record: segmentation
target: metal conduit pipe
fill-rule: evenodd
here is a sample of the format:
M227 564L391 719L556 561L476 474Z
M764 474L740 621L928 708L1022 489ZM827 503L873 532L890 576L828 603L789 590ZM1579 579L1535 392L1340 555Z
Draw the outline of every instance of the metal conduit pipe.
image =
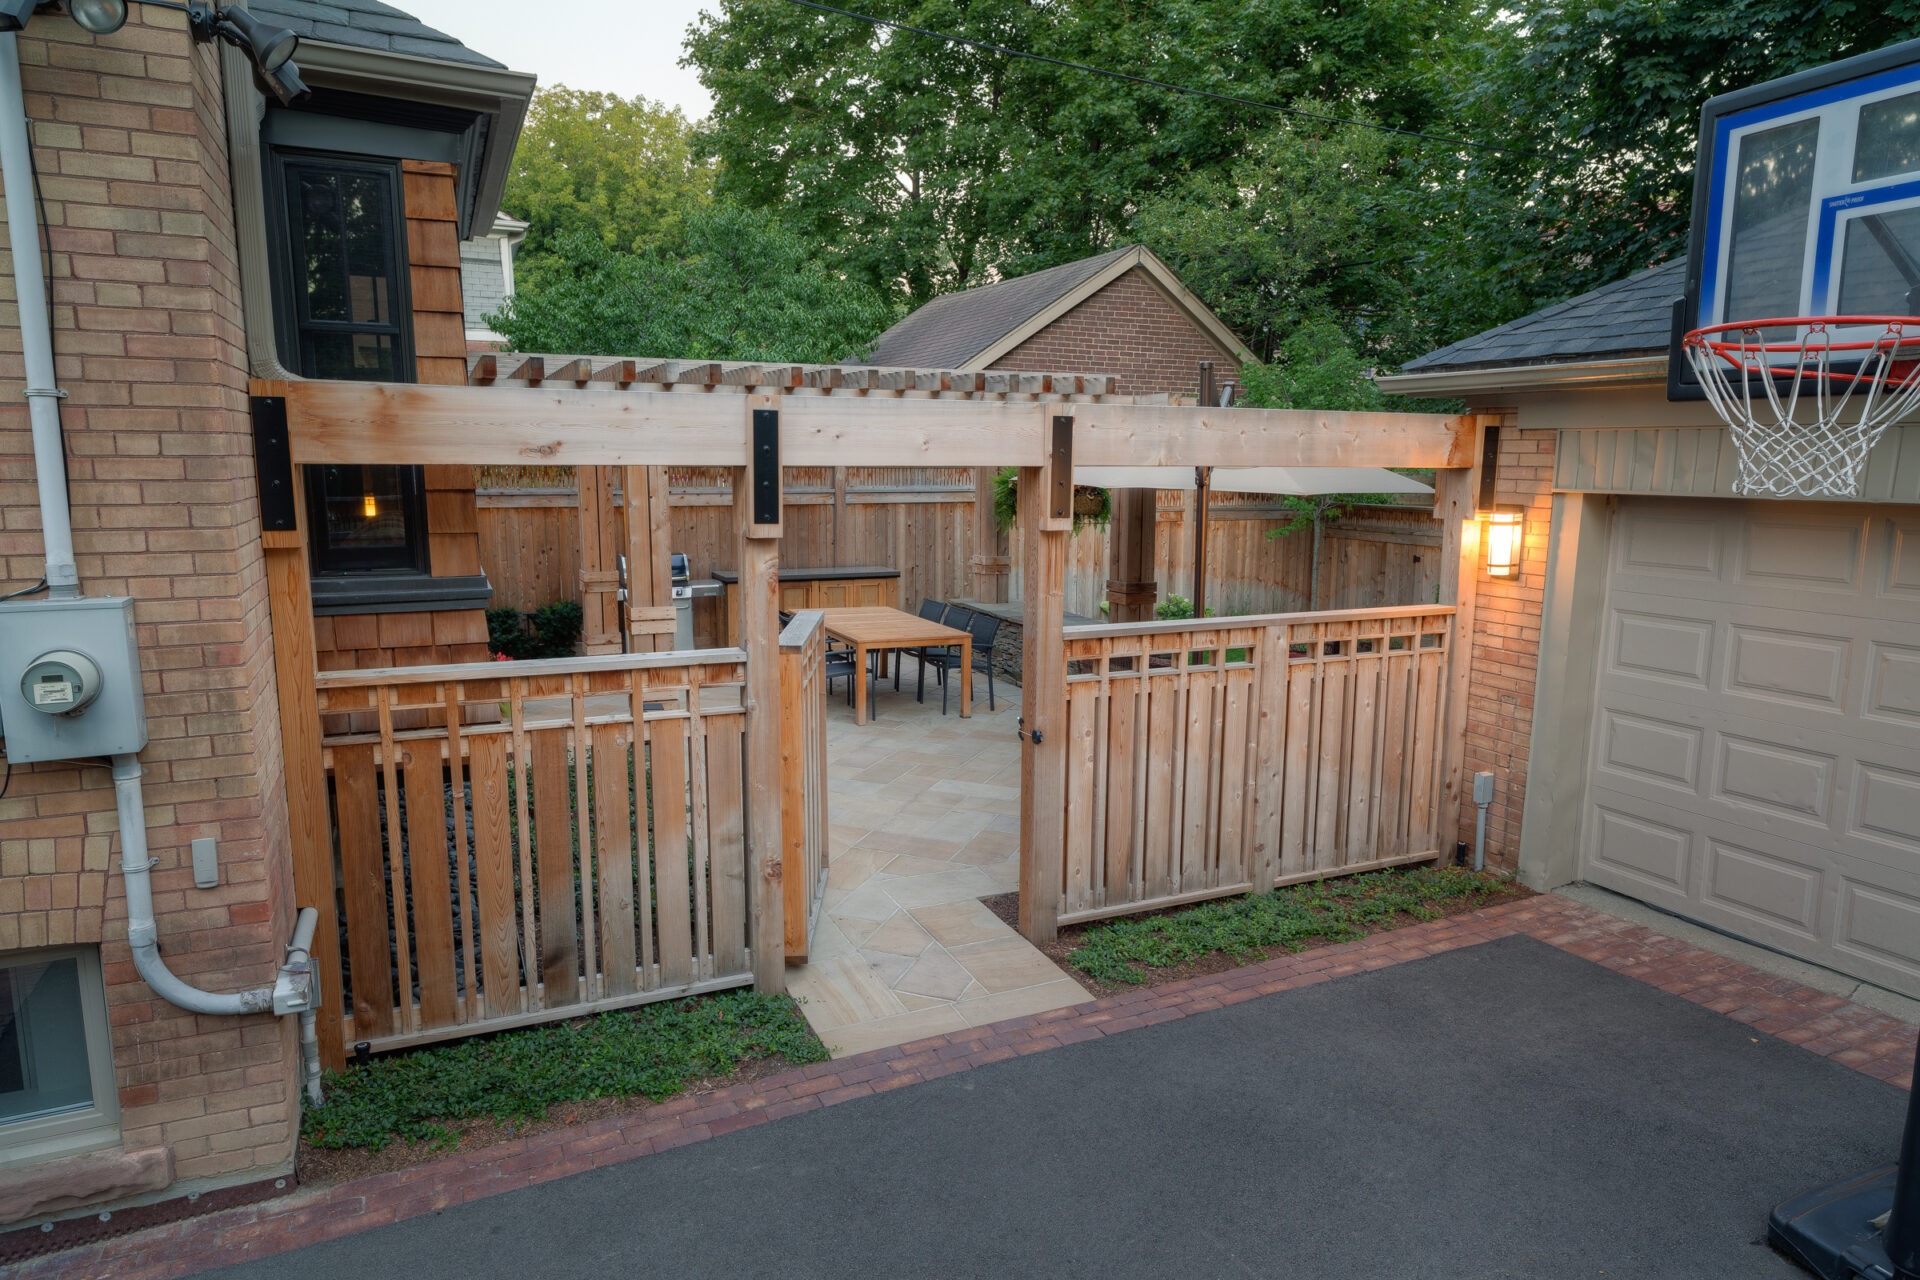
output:
M59 403L65 394L57 388L45 281L40 266L41 248L35 186L16 35L0 31L0 168L16 292L28 407L46 563L45 572L50 598L74 598L80 593L73 547Z
M272 1012L274 1004L274 987L270 985L230 994L211 993L191 986L172 973L159 953L149 871L156 861L148 855L141 780L143 771L136 755L121 755L111 758L122 846L121 867L127 897L129 941L138 973L156 993L173 1004L197 1013L226 1016Z

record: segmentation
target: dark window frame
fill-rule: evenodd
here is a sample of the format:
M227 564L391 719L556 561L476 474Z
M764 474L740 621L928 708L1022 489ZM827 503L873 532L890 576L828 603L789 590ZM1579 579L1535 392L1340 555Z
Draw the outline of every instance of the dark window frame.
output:
M402 382L415 381L409 258L407 250L403 173L398 161L297 148L273 148L268 155L269 187L276 215L267 221L279 270L275 274L277 341L289 364L304 376L317 376L306 357L306 340L310 335L371 333L390 338L393 344L393 379ZM383 180L387 190L389 322L361 322L315 319L308 311L303 237L305 229L294 200L301 172L373 175ZM399 473L405 544L364 553L330 546L325 525L325 467L304 467L311 570L315 577L429 576L431 572L424 471L415 465L392 468Z

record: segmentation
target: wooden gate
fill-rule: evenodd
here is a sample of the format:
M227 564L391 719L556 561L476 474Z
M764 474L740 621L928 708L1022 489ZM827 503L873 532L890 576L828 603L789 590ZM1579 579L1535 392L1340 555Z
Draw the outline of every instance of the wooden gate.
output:
M315 948L330 1009L341 1008L341 1041L385 1049L750 983L743 780L745 653L730 650L321 673L317 681L340 911L337 946Z
M1433 859L1440 854L1441 736L1456 615L1452 607L1414 607L1260 616L1221 621L1130 624L1066 629L1064 830L1059 923L1067 924L1328 876Z

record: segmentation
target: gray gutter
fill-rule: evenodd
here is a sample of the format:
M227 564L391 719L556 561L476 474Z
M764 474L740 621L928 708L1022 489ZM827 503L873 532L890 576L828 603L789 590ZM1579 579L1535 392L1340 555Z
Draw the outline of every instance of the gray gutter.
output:
M1447 398L1505 392L1532 392L1667 383L1668 359L1664 353L1615 359L1520 365L1488 368L1454 369L1375 376L1374 383L1389 394Z
M310 84L381 97L393 97L478 111L491 120L468 208L463 210L463 224L483 234L497 214L517 142L537 80L532 73L443 61L401 53L302 39L294 56L302 75Z

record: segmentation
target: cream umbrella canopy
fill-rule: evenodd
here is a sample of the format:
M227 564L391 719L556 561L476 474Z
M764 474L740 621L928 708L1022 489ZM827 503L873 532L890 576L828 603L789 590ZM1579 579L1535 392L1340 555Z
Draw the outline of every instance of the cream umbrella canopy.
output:
M1199 497L1196 524L1194 576L1195 617L1205 617L1205 574L1207 514L1211 491L1306 496L1346 493L1433 493L1432 486L1385 468L1300 468L1290 467L1220 468L1165 466L1149 467L1075 467L1073 483L1106 489L1137 488L1197 491ZM1310 608L1317 608L1321 525L1317 517L1314 522L1313 581L1310 587Z

